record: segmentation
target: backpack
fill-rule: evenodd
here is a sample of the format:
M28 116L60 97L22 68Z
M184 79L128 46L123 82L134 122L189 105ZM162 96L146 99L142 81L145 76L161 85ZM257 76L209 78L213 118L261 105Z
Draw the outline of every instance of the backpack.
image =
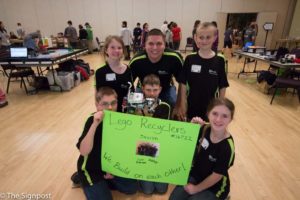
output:
M277 77L277 76L269 71L267 71L263 70L263 72L262 70L257 78L258 83L261 83L262 81L266 81L268 85L272 85Z
M89 79L89 75L85 68L82 67L78 65L76 65L76 71L80 72L82 82L84 80L88 80Z

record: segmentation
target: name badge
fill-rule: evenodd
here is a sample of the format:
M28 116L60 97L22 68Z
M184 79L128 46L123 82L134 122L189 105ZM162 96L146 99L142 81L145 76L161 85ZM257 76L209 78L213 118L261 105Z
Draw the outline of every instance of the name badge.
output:
M206 138L204 138L201 144L201 145L205 150L209 147L209 143Z
M200 73L201 71L201 67L203 66L199 65L192 65L191 70L191 72L196 73Z
M108 73L110 74L106 74L106 81L115 81L116 79L116 74L114 73Z

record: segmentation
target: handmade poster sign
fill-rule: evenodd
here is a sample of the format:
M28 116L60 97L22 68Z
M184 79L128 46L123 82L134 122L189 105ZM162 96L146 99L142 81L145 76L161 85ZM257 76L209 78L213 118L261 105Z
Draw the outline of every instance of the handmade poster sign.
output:
M103 125L102 152L102 170L117 176L128 178L181 185L185 185L187 182L197 141L200 126L196 124L140 116L107 111L106 110Z

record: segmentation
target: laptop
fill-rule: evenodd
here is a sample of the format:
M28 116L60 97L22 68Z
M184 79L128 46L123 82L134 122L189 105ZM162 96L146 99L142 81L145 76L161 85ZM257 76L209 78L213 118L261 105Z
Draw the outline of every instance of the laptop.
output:
M10 58L27 58L28 56L28 49L25 47L11 47L10 50Z

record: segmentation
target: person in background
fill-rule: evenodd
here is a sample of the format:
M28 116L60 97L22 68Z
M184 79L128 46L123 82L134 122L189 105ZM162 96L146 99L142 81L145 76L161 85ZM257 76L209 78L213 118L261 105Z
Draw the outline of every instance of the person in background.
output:
M127 21L123 21L122 23L122 27L120 36L122 39L126 49L125 56L125 60L129 60L131 59L130 52L130 47L132 43L132 35L131 31L127 26Z
M226 199L230 191L230 181L228 171L231 166L233 166L235 157L235 147L233 138L231 134L228 130L228 126L231 122L233 120L235 107L231 100L220 98L216 98L210 103L207 110L207 114L209 121L209 126L200 117L194 117L191 121L192 123L196 123L201 125L197 147L195 151L192 169L191 168L188 184L184 186L177 186L172 192L168 200L222 200Z
M5 28L4 24L1 20L0 23L0 48L3 49L7 49L9 48L11 44L9 40L9 34L8 34L6 29Z
M184 63L183 68L178 78L179 85L177 102L174 111L174 115L178 120L185 121L189 120L197 116L207 121L207 117L206 113L209 102L216 97L225 97L226 89L229 85L225 71L225 61L224 56L215 53L212 49L212 45L215 40L215 27L209 22L205 22L198 26L194 39L199 49L197 53L193 53L187 56Z
M69 20L67 23L68 25L68 27L66 27L64 33L64 37L66 37L67 38L69 42L71 47L73 48L77 48L78 41L78 37L76 29L72 26L72 21Z
M10 33L10 39L18 39L18 38L12 30Z
M250 24L250 26L245 30L244 37L244 47L247 43L250 44L251 42L251 45L255 45L256 33L256 29L255 24Z
M81 48L87 48L87 40L88 34L86 30L85 30L81 24L77 27L79 27L79 39L81 46Z
M141 38L141 48L144 49L147 36L147 35L149 31L149 27L148 23L145 23L144 22L143 27Z
M27 49L32 50L37 51L39 48L39 43L41 39L41 34L40 30L35 31L37 32L30 33L28 34L24 37L23 46L29 48Z
M163 34L166 34L166 32L168 28L168 22L166 21L164 21L163 25L162 25L160 30L161 30Z
M218 30L217 23L214 21L210 22L214 25L216 30L215 35L215 40L212 46L212 49L217 55L218 51L219 37L219 31Z
M93 31L91 25L87 22L86 21L85 25L87 33L87 40L89 52L89 54L93 53L93 48L94 50L93 45Z
M200 20L196 20L194 23L194 25L192 33L192 38L194 38L194 36L196 33L197 28L201 23L201 21ZM193 41L193 52L197 52L198 50L198 48L194 40Z
M135 53L141 50L140 48L141 44L141 40L142 30L140 26L140 25L139 21L133 31L133 37L134 35L133 44L133 49L134 53Z
M19 39L23 39L25 36L25 31L22 26L21 23L17 23L17 28L16 32L17 30L17 35Z
M179 50L180 44L182 37L181 28L177 25L178 24L174 22L172 26L172 30L171 30L173 34L173 40L174 50Z
M223 55L225 50L228 47L230 51L232 58L233 56L232 48L233 40L233 32L231 26L229 26L225 32L224 35L224 43L222 51Z
M58 32L60 33L57 33L56 41L58 49L59 48L64 48L65 46L65 41L64 34L62 32Z
M173 34L171 30L171 24L168 24L168 26L165 34L166 42L166 47L171 48L169 49L174 49L173 42Z

